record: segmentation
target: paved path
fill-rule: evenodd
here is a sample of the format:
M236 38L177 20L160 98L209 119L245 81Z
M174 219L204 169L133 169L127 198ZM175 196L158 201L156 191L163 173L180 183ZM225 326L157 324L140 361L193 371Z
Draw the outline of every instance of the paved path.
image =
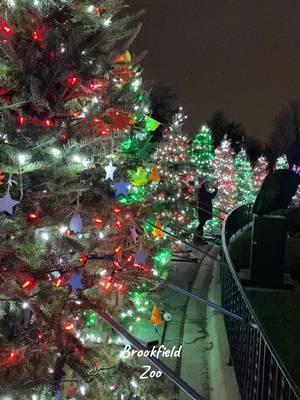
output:
M206 329L206 306L192 300L185 296L178 293L171 289L165 288L162 293L166 310L172 314L173 318L168 326L164 343L169 348L183 346L182 355L181 359L173 358L164 360L173 370L202 395L209 400L209 383L207 361L206 355L210 345L208 341ZM175 262L171 273L168 280L176 285L202 297L207 298L208 291L211 279L213 267L213 262L212 258L203 254L208 252L209 254L218 252L216 246L207 245L201 247L200 251L193 251L198 258L198 263ZM180 399L184 400L189 399L184 393L180 393ZM170 382L170 391L172 385Z
M207 330L207 306L191 299L189 299L187 306L184 326L183 343L183 353L181 363L181 377L203 396L208 400L210 396L210 392L208 370L208 352L213 348ZM208 293L212 277L214 263L214 259L210 256L216 257L218 253L218 246L213 246L209 248L206 246L205 250L209 250L208 256L203 256L199 255L201 262L191 290L192 293L206 299L208 298ZM180 397L180 400L188 400L188 398L183 392Z

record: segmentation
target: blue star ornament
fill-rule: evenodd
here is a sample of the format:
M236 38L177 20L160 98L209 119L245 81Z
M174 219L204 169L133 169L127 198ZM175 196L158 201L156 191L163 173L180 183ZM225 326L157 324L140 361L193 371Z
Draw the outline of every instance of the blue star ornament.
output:
M114 194L117 196L121 195L125 195L126 197L128 190L128 183L123 180L120 180L119 182L115 184L116 193Z
M134 259L136 264L145 265L148 255L149 254L147 250L146 250L140 249L142 250L138 250L134 255Z
M10 193L6 193L4 197L0 198L0 210L1 212L5 212L11 215L13 215L13 209L18 203L19 205L19 201L13 200L11 197Z
M69 279L67 283L72 287L72 293L75 294L77 293L77 290L82 289L83 289L82 276L83 272L81 270L80 272L76 272L72 274L72 275Z

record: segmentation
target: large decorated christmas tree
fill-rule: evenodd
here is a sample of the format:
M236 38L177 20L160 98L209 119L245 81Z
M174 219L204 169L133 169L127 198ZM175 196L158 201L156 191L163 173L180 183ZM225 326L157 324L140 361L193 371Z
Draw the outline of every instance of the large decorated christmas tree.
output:
M1 44L0 87L0 168L1 172L0 223L0 395L25 400L82 398L86 399L139 398L156 399L161 387L157 379L154 388L150 379L143 384L136 384L139 374L134 359L122 361L119 356L123 342L100 317L105 313L129 328L132 321L142 317L150 319L152 305L148 290L150 286L155 288L150 255L144 247L160 233L158 225L145 233L141 227L148 217L145 205L149 184L149 139L159 123L151 118L147 93L143 91L139 69L132 61L128 48L139 29L135 17L117 17L124 4L119 0L89 2L88 1L9 1L1 4L0 38ZM153 253L165 267L171 258L158 253Z

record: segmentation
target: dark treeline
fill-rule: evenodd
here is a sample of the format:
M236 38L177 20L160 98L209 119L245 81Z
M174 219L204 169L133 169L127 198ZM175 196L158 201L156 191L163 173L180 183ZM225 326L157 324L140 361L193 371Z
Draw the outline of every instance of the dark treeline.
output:
M214 147L218 147L225 136L231 140L233 150L236 155L243 146L246 150L249 159L253 166L260 156L265 156L268 161L270 170L274 167L278 157L284 154L286 155L291 169L295 166L300 166L300 101L290 101L273 120L272 130L268 141L265 145L256 138L245 131L241 124L234 121L228 121L222 110L216 111L207 122L212 132L213 137ZM175 114L179 112L180 103L176 93L171 87L164 85L157 85L152 90L150 94L152 113L153 118L161 122L161 125L153 135L152 142L159 142L162 138L163 130L170 125Z
M248 135L240 124L235 122L231 122L227 120L222 111L215 112L207 123L213 133L214 146L217 147L225 136L231 140L233 151L237 154L244 145L250 161L253 165L259 157L263 155L267 158L270 170L274 167L277 157L284 154L286 155L291 169L295 166L300 166L300 103L296 101L290 101L274 119L272 131L267 144L263 144L257 139Z

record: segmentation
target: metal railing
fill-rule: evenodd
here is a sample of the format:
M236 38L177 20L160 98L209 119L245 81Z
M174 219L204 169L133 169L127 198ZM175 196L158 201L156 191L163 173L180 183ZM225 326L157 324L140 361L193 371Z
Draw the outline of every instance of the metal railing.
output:
M222 231L222 271L221 275L222 291L222 306L228 310L243 317L251 323L243 324L231 318L224 316L230 351L230 355L236 376L242 400L300 400L300 391L286 369L277 353L274 349L254 311L240 281L229 254L228 247L230 239L235 233L246 225L252 220L251 205L245 205L235 209L228 215L223 224Z

